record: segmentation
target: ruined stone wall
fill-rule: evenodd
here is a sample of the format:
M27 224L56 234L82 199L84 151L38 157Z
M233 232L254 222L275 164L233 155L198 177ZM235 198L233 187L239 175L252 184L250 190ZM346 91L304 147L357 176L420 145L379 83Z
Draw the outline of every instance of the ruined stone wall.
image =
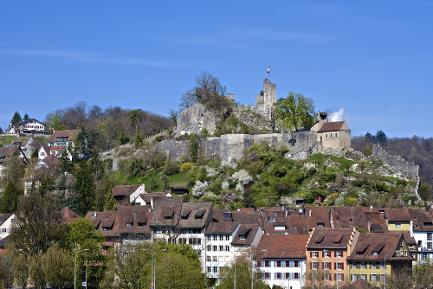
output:
M263 143L275 148L287 147L289 151L286 156L289 158L302 159L307 157L317 151L317 138L315 132L300 132L288 134L279 133L254 135L240 134L230 134L219 137L211 137L200 140L199 148L206 158L218 157L224 162L229 162L240 159L249 147L254 144ZM172 140L164 140L154 145L155 150L166 154L170 160L179 160L189 157L189 140L180 141Z
M373 145L373 149L372 152L375 157L381 160L390 167L397 177L399 177L411 180L418 182L419 178L419 166L413 163L407 161L402 158L403 157L392 155L387 152L379 145Z

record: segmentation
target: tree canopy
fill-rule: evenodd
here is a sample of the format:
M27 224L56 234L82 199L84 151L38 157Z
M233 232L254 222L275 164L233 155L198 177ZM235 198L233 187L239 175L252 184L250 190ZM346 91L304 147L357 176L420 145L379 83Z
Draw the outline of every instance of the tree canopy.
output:
M300 94L289 93L288 97L279 99L276 105L275 112L276 125L280 129L284 131L297 131L310 129L314 123L314 107L312 99L307 98Z

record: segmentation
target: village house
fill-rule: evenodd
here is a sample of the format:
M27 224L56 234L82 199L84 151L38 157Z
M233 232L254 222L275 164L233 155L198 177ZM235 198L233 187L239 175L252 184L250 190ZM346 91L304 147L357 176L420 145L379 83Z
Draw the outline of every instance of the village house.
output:
M413 222L412 217L408 209L409 208L394 208L390 209L385 209L385 213L387 222L387 227L388 231L405 231L410 233L410 236L413 236Z
M413 224L413 236L417 245L417 250L414 252L416 256L415 257L417 262L422 264L427 262L431 263L433 260L433 215L432 211L428 211L423 209L409 209L410 215L412 216Z
M15 144L7 145L9 146L0 147L0 179L4 177L6 173L7 167L7 162L13 158L13 157L17 157L25 163L29 162L25 154L22 150L20 144L16 143Z
M15 217L15 215L14 214L4 213L2 214L0 214L0 240L2 240L9 236L12 231L12 227L14 223Z
M347 258L348 262L350 281L354 282L359 279L364 280L381 287L386 281L385 279L404 270L411 271L413 259L404 238L403 233L393 232L387 233L368 233L360 234L359 238L351 255Z
M67 147L73 149L77 140L78 135L80 130L76 129L74 130L70 130L56 131L49 137L48 142L48 146L51 147Z
M313 285L317 286L319 284L332 286L337 285L337 283L343 284L348 281L348 269L346 264L346 260L351 254L359 236L359 232L354 229L336 229L322 228L320 229L314 229L310 236L307 245L306 255L307 261L307 270L306 281L307 285Z
M339 121L331 121L328 117L327 113L319 112L317 115L317 123L310 130L317 133L317 142L321 149L329 149L340 150L344 148L349 148L351 145L351 132L345 120Z
M101 232L105 238L104 246L109 247L117 245L133 244L142 242L151 241L151 233L149 223L151 222L152 216L150 208L143 206L130 206L118 205L117 209L98 212L89 212L86 214L86 218L91 221L95 228Z
M309 236L307 235L292 235L263 235L256 250L256 270L260 271L262 278L267 285L271 287L278 286L287 289L299 289L304 288L306 267L306 246Z
M139 185L117 185L112 188L112 193L113 197L118 204L132 204L139 195L145 193L145 187L144 183Z

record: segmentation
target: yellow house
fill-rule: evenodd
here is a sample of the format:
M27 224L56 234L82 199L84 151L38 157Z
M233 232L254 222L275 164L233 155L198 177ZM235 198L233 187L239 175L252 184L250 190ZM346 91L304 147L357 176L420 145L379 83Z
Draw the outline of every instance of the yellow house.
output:
M386 215L387 225L388 231L405 231L410 232L411 237L413 235L412 228L413 222L412 217L407 208L397 208L393 209L386 209L385 213Z
M403 233L395 232L390 232L386 233L370 233L360 234L359 238L352 253L347 259L349 270L350 283L360 279L367 281L374 285L379 286L384 283L386 277L392 275L401 270L406 270L411 271L413 258L404 237Z

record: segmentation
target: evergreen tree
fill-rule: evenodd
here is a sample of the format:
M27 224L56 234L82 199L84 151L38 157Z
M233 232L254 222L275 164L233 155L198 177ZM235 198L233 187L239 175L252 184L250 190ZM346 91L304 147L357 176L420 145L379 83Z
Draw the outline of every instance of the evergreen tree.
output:
M23 121L22 120L20 113L17 111L16 111L13 116L11 120L11 125L13 126L15 126L19 123Z
M94 175L91 167L86 161L82 161L76 169L74 176L76 181L73 190L73 192L70 198L71 207L78 213L81 215L85 214L92 208L95 197L95 188Z
M3 134L4 132L2 128L0 126L0 134Z
M23 117L23 121L25 121L25 122L30 120L30 118L28 114L26 113Z
M384 131L380 130L379 129L376 133L375 138L376 142L381 145L383 145L387 143L388 141L388 139Z
M8 182L5 190L2 195L0 199L0 212L3 213L14 213L17 208L18 201L18 197L23 194L23 191L19 188L18 188L16 183L14 182Z

